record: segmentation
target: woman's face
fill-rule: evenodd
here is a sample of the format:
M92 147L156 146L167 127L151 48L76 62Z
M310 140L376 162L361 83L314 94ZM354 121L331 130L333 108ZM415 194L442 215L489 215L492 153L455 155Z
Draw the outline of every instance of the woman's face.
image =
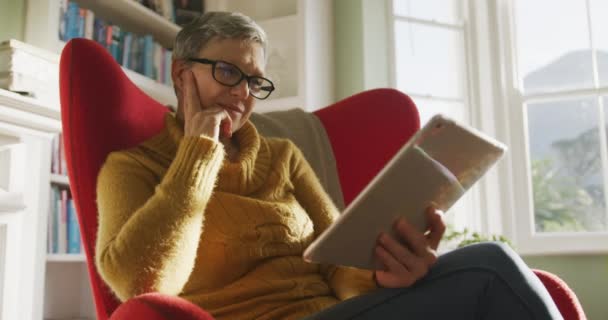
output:
M209 64L193 63L190 67L194 74L202 107L219 106L226 110L232 121L232 133L240 129L252 113L255 103L255 99L250 93L246 79L242 80L237 86L229 87L218 83L213 76L213 67ZM200 50L198 56L191 58L202 58L212 60L221 60L237 66L241 71L247 75L264 76L265 65L263 48L259 43L237 39L216 39L209 42L206 47ZM181 80L175 78L189 67L181 62L173 65L174 82L178 91L182 89ZM183 117L183 110L178 110L178 115Z

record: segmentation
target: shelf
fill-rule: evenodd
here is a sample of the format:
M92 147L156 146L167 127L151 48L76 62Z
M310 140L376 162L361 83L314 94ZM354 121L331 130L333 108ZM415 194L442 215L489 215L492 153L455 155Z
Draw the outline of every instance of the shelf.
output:
M65 186L69 186L69 179L67 175L55 174L51 174L50 177L50 181L55 184Z
M175 37L180 30L179 26L169 21L155 12L147 8L136 1L130 0L75 0L81 7L92 10L98 16L118 25L126 30L140 34L151 34L163 47L172 49Z
M86 262L86 258L84 254L47 254L47 262Z
M160 103L164 105L168 105L177 106L177 99L173 87L165 84L159 83L154 80L129 69L122 67L128 78L136 84L138 88L139 88L155 100Z
M143 91L148 95L160 103L166 105L177 106L177 99L174 90L172 86L160 83L155 80L129 69L122 66L120 66L130 80L139 88ZM60 41L60 51L62 51L66 44L64 41Z
M23 201L23 194L19 193L11 192L7 192L0 189L0 214L16 213L26 208L26 207Z

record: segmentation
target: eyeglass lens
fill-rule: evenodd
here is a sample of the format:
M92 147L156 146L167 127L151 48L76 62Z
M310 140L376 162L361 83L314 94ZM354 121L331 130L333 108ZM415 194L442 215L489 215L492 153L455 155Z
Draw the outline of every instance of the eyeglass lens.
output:
M217 81L226 85L231 86L236 85L243 78L243 73L234 65L218 61L215 66L214 75ZM253 76L248 79L248 84L250 92L254 95L257 96L265 97L270 94L270 91L266 89L273 85L266 79L259 77Z

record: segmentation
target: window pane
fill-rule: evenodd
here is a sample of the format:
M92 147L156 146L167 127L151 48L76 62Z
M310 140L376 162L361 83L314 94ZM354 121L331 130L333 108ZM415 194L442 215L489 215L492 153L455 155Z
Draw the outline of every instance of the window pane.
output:
M445 28L425 26L413 23L397 21L395 27L396 84L399 89L409 94L430 95L451 98L462 99L464 95L464 85L466 81L464 75L464 42L462 32Z
M450 102L438 101L438 100L413 97L413 100L416 105L420 115L421 127L436 114L441 113L451 118L464 123L468 123L465 108L464 103L456 102Z
M598 72L599 76L600 86L608 86L608 19L606 19L605 15L608 10L608 1L604 0L590 0L590 7L592 23L592 31L594 38L594 45L597 51Z
M585 88L593 87L593 76L587 17L585 1L575 0L533 0L518 0L516 4L516 18L519 73L523 80L525 93L535 92Z
M527 107L530 152L531 160L536 232L577 231L606 231L604 190L598 126L599 108L595 99L588 99L532 104Z
M394 13L397 15L418 18L418 19L433 20L449 23L456 23L460 21L462 15L461 10L462 5L461 0L394 0L393 4L394 8Z

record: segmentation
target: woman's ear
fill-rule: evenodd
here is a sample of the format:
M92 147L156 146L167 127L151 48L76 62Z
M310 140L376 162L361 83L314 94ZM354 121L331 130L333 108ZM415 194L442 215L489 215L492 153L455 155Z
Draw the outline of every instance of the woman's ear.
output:
M189 69L189 67L184 61L180 59L177 59L172 61L171 75L174 86L176 91L180 92L183 87L182 74L185 70Z

